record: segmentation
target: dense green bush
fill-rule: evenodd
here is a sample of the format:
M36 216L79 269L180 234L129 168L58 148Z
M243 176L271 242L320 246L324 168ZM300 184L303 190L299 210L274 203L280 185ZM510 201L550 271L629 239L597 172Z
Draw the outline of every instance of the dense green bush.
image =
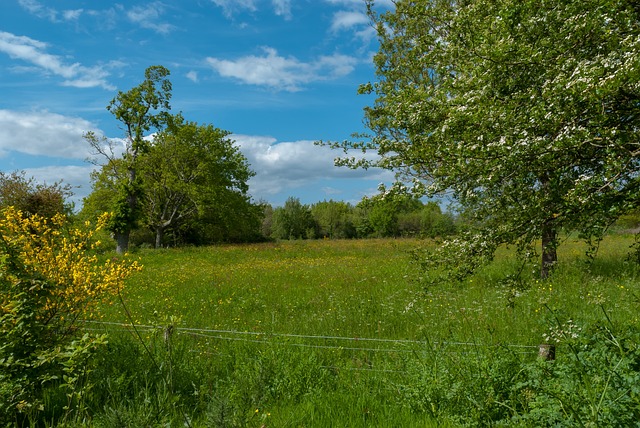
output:
M541 358L531 361L507 348L473 349L468 352L444 348L436 349L409 363L409 383L400 386L404 403L415 411L429 414L436 420L448 420L464 426L577 427L635 427L640 417L640 330L627 326L618 328L598 324L582 328L571 319L551 326L547 339L558 347L557 359L551 361Z
M446 420L459 424L474 426L488 426L495 422L507 419L521 411L521 406L518 402L518 390L513 386L525 380L522 368L524 363L522 357L506 348L476 349L468 348L449 349L445 347L439 347L408 364L408 383L400 386L403 402L415 411L428 414L435 420Z
M636 426L640 418L640 331L634 327L616 328L610 325L595 325L582 329L570 327L574 324L569 321L552 329L563 354L554 362L539 361L526 366L526 380L515 386L524 394L529 397L521 414L513 420L531 426L575 427L619 427Z
M91 357L106 339L103 335L78 334L76 322L80 316L91 316L98 304L119 291L125 278L140 267L135 263L108 260L102 263L88 251L97 247L93 239L94 230L85 231L69 227L66 218L59 214L48 219L35 215L27 216L10 206L0 213L0 425L29 425L39 420L76 417L84 413L85 395L92 385L86 381L92 368ZM47 395L50 387L64 392L59 405L48 406Z
M266 206L262 232L266 238L281 239L302 239L335 238L339 239L401 237L439 238L455 234L458 228L454 216L448 212L443 212L439 205L432 201L424 203L418 199L405 196L385 197L379 195L370 198L365 196L356 206L343 202L331 201L322 201L309 206L301 204L298 198L289 198L283 207Z

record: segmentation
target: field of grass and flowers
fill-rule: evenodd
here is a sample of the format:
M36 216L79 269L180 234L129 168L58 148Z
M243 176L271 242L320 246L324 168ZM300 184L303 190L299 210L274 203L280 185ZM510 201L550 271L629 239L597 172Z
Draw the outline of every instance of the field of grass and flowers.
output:
M427 285L412 261L411 250L431 243L415 240L289 241L274 243L140 251L134 254L145 269L131 277L121 295L122 301L103 308L103 317L85 322L82 328L91 334L107 332L110 343L87 368L87 382L92 386L70 424L102 426L242 426L269 427L382 426L627 426L640 416L640 360L638 318L640 287L638 264L626 258L634 237L614 234L603 241L594 260L585 259L586 246L569 237L559 250L560 263L550 280L538 281L536 266L517 264L510 249L501 249L496 261L462 283ZM537 354L541 343L556 344L556 361L542 361ZM48 397L50 408L65 398L52 391ZM50 412L47 420L59 420L60 416Z

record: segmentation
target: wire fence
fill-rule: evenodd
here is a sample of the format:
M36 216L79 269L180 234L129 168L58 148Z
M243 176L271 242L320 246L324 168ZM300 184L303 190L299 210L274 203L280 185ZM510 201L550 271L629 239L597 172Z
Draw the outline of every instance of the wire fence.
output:
M426 353L464 354L477 353L479 349L490 350L507 350L512 353L527 355L540 353L541 345L495 343L490 345L476 342L439 341L361 337L355 337L332 335L318 335L246 331L182 327L166 327L149 325L96 321L84 320L84 330L91 331L133 331L134 328L143 332L154 332L164 335L167 341L167 335L179 335L206 342L201 344L199 352L205 354L215 354L207 351L207 347L213 346L216 341L223 342L237 342L256 345L275 345L293 348L302 348L312 350L325 350L339 352L364 352L382 355L387 354L401 355L405 354L422 355ZM376 371L397 371L384 369ZM360 370L372 370L370 367Z

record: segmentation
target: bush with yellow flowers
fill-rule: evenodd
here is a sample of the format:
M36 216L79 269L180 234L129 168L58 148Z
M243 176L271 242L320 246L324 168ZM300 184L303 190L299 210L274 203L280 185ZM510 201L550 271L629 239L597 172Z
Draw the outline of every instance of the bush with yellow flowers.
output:
M125 259L100 261L95 250L100 244L93 235L108 222L108 216L103 216L93 228L87 223L81 228L70 227L66 216L58 215L50 219L26 215L10 206L0 213L0 425L22 425L43 409L42 391L54 382L69 389L67 411L80 404L81 390L81 375L90 356L106 339L102 336L78 335L77 320L93 316L99 304L117 295L127 277L141 268L135 261L129 262Z

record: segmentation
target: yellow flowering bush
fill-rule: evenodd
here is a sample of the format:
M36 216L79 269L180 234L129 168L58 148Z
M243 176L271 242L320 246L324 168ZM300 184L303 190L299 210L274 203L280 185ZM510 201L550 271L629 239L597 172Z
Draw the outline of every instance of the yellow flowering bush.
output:
M75 343L76 321L81 317L94 316L97 305L118 293L127 277L142 268L137 262L113 259L101 261L94 250L101 244L93 238L95 233L106 225L109 216L102 216L93 229L87 222L82 229L69 227L66 216L58 215L48 220L38 216L27 216L10 206L0 214L0 423L15 423L16 415L42 407L38 400L39 394L49 381L59 379L63 369L69 372L69 345ZM85 337L82 345L89 347L91 340ZM104 343L104 338L96 337L94 343Z
M26 273L32 276L39 276L43 281L52 286L48 297L43 307L43 316L52 319L57 318L63 320L89 315L101 300L117 293L126 277L141 267L135 262L127 263L109 259L100 264L97 255L86 253L100 245L100 241L92 242L95 232L105 227L108 220L108 214L101 216L95 229L88 229L89 223L85 223L87 230L74 229L64 230L66 217L58 214L49 221L37 216L24 218L21 212L9 207L0 220L0 231L4 245L13 247L19 250L18 255ZM3 272L10 281L19 281L14 272Z

